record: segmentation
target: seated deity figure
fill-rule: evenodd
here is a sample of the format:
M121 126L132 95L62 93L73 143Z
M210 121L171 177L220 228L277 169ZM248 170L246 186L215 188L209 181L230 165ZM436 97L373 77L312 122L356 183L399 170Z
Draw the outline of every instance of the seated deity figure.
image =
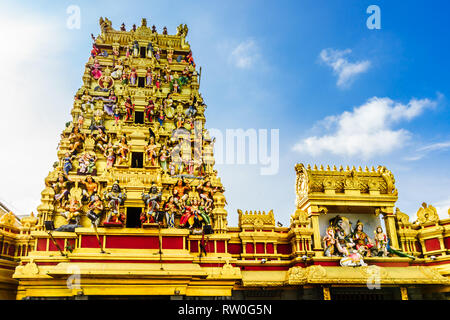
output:
M109 211L106 222L123 223L126 217L120 211L120 206L124 203L127 198L126 191L122 191L118 181L113 184L110 192L104 192L104 198L108 203Z
M330 226L327 229L325 237L323 239L324 255L328 257L332 257L335 252L336 246L336 241L335 237L334 228Z
M368 257L372 256L371 255L371 250L373 246L371 239L368 236L363 230L363 225L364 224L359 221L358 221L355 229L352 236L353 241L355 244L355 248L359 251L364 255Z
M68 138L69 140L69 151L72 155L75 154L82 145L85 139L85 135L80 132L80 128L78 126L74 126Z
M93 178L91 175L88 175L85 179L84 181L80 181L80 183L84 185L85 189L84 191L83 189L83 201L93 201L94 196L98 191L98 184Z
M148 193L142 193L141 197L145 204L145 208L141 216L141 223L149 223L156 222L162 225L164 216L159 212L160 206L161 197L162 193L158 191L157 185L153 184L150 189Z
M73 223L79 225L80 220L81 216L81 206L80 202L76 199L71 199L68 206L67 205L65 209L67 210L64 214L68 224Z
M190 186L186 186L183 180L181 179L180 178L177 182L177 183L173 188L172 193L174 197L174 199L177 204L177 205L182 206L182 203L188 198L188 194L187 191L191 190Z
M349 249L353 248L354 246L353 240L346 233L343 227L344 221L342 217L338 216L335 218L336 220L335 234L336 240L336 247L338 252L343 256L348 256L349 254Z

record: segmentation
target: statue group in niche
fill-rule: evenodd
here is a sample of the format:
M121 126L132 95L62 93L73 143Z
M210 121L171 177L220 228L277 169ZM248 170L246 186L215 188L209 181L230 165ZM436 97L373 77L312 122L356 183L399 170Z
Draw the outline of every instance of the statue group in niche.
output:
M351 224L346 217L337 216L331 219L325 235L323 238L324 255L329 257L333 256L350 257L352 262L360 258L365 257L372 257L374 256L383 257L387 256L386 245L386 240L387 238L380 226L376 228L374 240L372 239L364 232L364 224L358 220L355 227L352 231ZM349 261L347 258L345 261Z

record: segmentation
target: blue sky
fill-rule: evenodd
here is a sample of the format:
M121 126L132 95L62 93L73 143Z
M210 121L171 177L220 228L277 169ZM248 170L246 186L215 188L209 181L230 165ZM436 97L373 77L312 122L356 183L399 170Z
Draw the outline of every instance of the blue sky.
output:
M274 210L277 219L287 225L294 210L295 164L299 162L317 164L369 166L385 165L394 173L399 194L398 207L413 218L423 201L436 206L445 218L450 204L450 114L448 100L450 96L448 74L450 67L448 56L450 49L448 15L450 4L446 1L375 1L342 1L286 1L274 2L250 1L116 1L23 1L19 4L7 1L0 4L0 32L11 50L5 50L0 58L8 64L0 76L5 99L1 107L4 115L9 113L15 119L22 119L20 127L4 116L0 123L0 140L8 156L0 160L0 198L22 215L37 210L44 179L56 158L56 147L65 122L69 121L73 96L81 84L81 79L91 46L90 34L99 34L98 18L107 16L117 29L123 21L129 29L133 23L139 25L143 16L160 31L166 25L170 33L175 33L177 25L186 23L189 28L188 38L197 65L202 67L201 92L207 104L207 127L221 129L280 129L280 169L277 174L262 176L258 165L218 165L219 174L226 189L230 225L237 225L237 210ZM381 30L369 30L366 25L368 6L374 4L381 8ZM67 8L71 5L79 6L81 14L80 29L67 29ZM14 137L7 133L11 130L20 131Z

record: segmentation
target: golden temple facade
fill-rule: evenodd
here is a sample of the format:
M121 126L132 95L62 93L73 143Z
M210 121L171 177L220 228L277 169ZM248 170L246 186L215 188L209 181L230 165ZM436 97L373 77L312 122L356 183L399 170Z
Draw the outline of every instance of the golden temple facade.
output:
M199 91L200 76L187 41L188 27L180 24L175 35L168 35L166 27L161 34L144 19L140 26L127 31L123 24L117 31L107 18L100 18L101 34L93 38L93 47L83 75L83 84L76 94L71 113L73 118L63 132L53 170L47 176L37 216L32 215L20 220L7 210L0 211L0 299L95 299L136 297L178 299L210 299L216 297L227 299L448 299L450 288L450 219L440 219L434 207L424 203L417 213L417 221L409 222L409 216L395 207L398 195L393 174L385 167L367 168L296 165L296 207L288 228L276 223L274 211L238 211L239 223L237 227L228 227L225 191L214 167L213 140L206 128L205 103Z

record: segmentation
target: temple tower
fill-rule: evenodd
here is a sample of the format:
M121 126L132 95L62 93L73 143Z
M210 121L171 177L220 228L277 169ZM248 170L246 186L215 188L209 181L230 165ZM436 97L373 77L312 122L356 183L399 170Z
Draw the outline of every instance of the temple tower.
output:
M210 225L216 233L224 233L228 224L222 185L214 168L213 141L205 127L205 114L206 105L199 91L199 77L189 44L185 39L189 30L186 25L179 25L176 35L168 35L166 27L161 35L154 26L148 28L146 19L142 19L141 26L127 30L123 24L120 30L114 30L108 18L100 18L101 35L93 38L93 47L83 74L83 85L76 93L71 113L73 120L63 130L54 168L46 178L41 204L38 208L38 230L44 230L44 221L52 221L56 229L66 225L62 230L74 230L77 226L90 227L89 213L98 201L96 226L115 227L140 227L158 223L164 227L179 227L182 215L189 209L196 217L181 225L194 230ZM114 185L118 185L123 197L115 204L110 195ZM173 203L176 207L168 209ZM173 217L166 214L169 210Z

